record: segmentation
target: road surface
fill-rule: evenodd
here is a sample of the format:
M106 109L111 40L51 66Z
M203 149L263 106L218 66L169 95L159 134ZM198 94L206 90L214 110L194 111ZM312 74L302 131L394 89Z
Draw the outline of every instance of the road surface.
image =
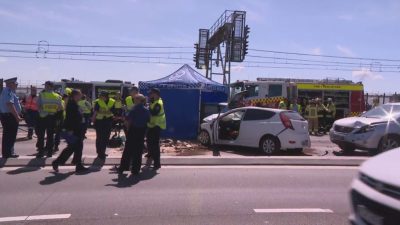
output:
M156 173L146 170L137 177L125 176L119 178L109 167L98 168L92 167L90 173L82 175L73 174L73 167L62 167L59 174L54 174L50 168L17 168L7 167L0 169L0 224L110 224L208 224L229 225L236 224L307 225L314 224L322 225L347 224L347 217L350 211L348 196L349 186L357 171L357 167L253 166L207 166L165 167Z

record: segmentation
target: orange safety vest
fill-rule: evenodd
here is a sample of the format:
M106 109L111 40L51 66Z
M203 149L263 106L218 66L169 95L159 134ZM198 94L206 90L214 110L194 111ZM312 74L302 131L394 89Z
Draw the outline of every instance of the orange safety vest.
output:
M26 100L25 105L25 109L27 110L38 111L37 98L37 96L32 97L32 95L29 95Z

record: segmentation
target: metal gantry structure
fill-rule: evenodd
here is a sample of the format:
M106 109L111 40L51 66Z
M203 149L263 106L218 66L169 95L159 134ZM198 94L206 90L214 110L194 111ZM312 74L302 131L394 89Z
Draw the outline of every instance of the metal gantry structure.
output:
M230 85L231 79L231 62L243 62L248 50L248 39L250 30L248 25L246 25L246 11L238 11L226 10L211 27L210 29L199 29L199 38L198 43L195 44L195 48L194 61L198 69L206 69L206 77L210 79L217 75L222 76L223 84ZM221 67L221 71L217 72L217 67Z

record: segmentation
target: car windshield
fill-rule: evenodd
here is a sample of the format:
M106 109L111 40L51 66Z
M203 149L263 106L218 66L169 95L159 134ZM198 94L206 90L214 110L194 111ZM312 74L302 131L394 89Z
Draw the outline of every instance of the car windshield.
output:
M384 118L388 116L393 114L400 113L400 105L383 105L378 107L377 107L370 110L362 115L362 117L371 118Z

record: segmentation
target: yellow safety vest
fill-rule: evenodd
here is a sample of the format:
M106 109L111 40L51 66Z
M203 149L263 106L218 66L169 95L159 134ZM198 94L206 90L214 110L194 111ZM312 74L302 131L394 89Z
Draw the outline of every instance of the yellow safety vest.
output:
M78 103L79 106L84 114L90 114L91 112L91 107L90 103L86 100L80 100Z
M122 101L120 100L115 100L115 106L114 104L115 109L121 109L123 105L122 106Z
M61 102L62 100L63 112L63 118L65 121L66 115L66 105L64 100L62 98Z
M286 105L284 101L280 101L279 104L278 108L281 109L287 109Z
M297 111L299 113L301 113L302 110L300 109L302 109L301 106L302 105L297 104ZM294 105L292 104L290 104L290 110L296 111L294 108Z
M44 91L39 94L39 97L41 101L40 114L41 117L44 117L48 115L53 115L59 111L61 110L60 107L62 99L61 98L58 94L54 92L50 92Z
M158 126L162 129L166 129L166 119L163 104L163 102L161 98L155 101L150 104L150 109L153 110L156 104L159 104L160 106L160 111L158 115L154 116L152 115L150 118L150 122L147 124L149 128L153 128L157 126Z
M318 118L318 110L317 106L313 106L309 105L306 108L307 114L307 118Z
M99 111L97 112L96 119L100 120L103 119L111 118L113 115L112 111L111 113L111 108L114 106L115 102L115 100L111 98L110 98L107 104L102 99L98 99L95 101L99 106Z
M127 96L129 97L126 97L125 101L127 108L128 112L129 111L133 108L134 104L134 98L133 100L132 96Z

